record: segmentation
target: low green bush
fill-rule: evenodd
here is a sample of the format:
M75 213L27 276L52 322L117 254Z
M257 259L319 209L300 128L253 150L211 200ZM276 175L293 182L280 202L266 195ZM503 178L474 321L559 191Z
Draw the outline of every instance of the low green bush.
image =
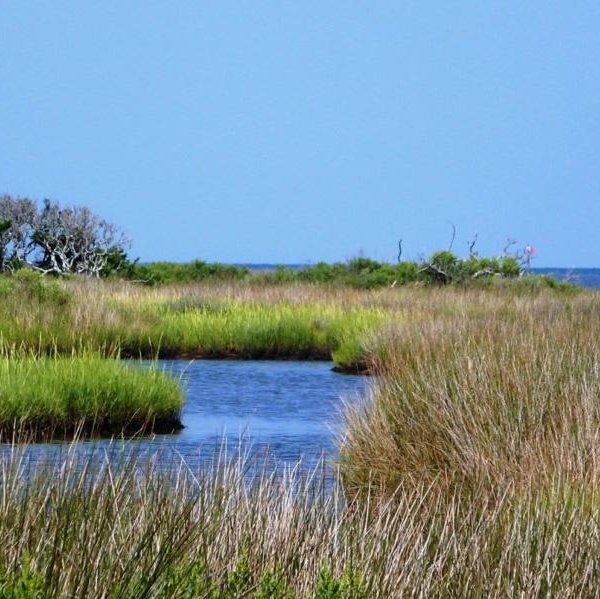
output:
M271 270L254 272L245 267L196 260L189 263L155 262L146 264L130 263L127 269L116 270L117 276L151 285L158 284L185 283L220 281L246 281L251 284L279 284L306 283L349 287L366 289L415 283L430 284L457 284L461 285L488 280L492 278L515 279L523 275L523 266L516 257L507 255L495 257L482 257L474 253L464 260L447 250L434 252L430 257L419 262L407 261L392 264L363 257L354 258L344 262L327 263L319 262L314 265L293 268L280 265Z
M248 268L217 263L208 263L201 260L195 260L189 263L165 262L155 262L144 264L137 263L131 266L126 274L127 278L139 281L148 284L191 283L209 280L225 281L240 280L245 278L249 272Z

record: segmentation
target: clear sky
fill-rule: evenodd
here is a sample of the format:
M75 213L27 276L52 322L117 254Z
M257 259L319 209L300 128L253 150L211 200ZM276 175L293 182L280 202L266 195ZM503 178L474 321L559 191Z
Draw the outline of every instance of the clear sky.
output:
M413 259L449 245L453 222L457 232L454 251L465 255L468 241L478 232L480 253L500 253L508 236L537 248L536 266L600 266L600 1L481 1L202 0L182 1L0 0L0 192L87 206L125 229L133 240L132 254L144 260L201 258L226 262L301 262L345 259L359 254L394 261L399 237L404 240L404 257Z

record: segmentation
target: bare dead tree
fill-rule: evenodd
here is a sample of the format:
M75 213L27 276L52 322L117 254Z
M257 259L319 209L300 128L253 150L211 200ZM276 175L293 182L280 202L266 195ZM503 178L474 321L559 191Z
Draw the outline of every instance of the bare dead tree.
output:
M469 256L472 257L475 255L474 248L477 242L478 238L478 233L475 233L474 238L470 241L468 245L469 247Z
M400 263L401 263L402 259L402 245L403 241L401 238L398 243L398 251L397 262Z
M66 274L70 273L99 276L106 267L109 260L126 256L125 251L129 246L129 241L118 228L93 213L86 207L70 207L62 208L57 202L45 200L42 209L38 210L37 204L29 199L5 195L0 197L0 270L6 271L26 265L42 273Z
M518 243L513 239L509 237L508 239L507 237L507 242L503 249L503 256L507 256L512 254L509 254L509 249Z
M41 272L59 274L74 273L98 277L107 264L110 253L116 249L128 247L129 243L125 236L114 225L92 213L87 207L72 207L62 208L55 202L45 199L44 206L37 219L33 239L42 252L41 259L29 264Z
M418 273L428 273L435 282L446 284L451 282L452 278L450 274L445 270L436 264L430 261L425 263L421 268L420 267Z

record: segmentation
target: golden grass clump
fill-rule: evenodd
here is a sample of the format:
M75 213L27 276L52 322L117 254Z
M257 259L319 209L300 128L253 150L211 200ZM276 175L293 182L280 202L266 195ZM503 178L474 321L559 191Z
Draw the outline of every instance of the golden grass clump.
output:
M545 488L557 481L594 489L600 481L600 298L594 293L565 299L550 296L489 298L488 307L471 304L468 293L450 305L436 305L429 319L387 327L372 343L372 366L380 376L367 401L346 411L347 433L341 448L342 469L349 488L364 489L368 484L390 494L399 485L431 484L472 493L503 491L509 485L518 489Z

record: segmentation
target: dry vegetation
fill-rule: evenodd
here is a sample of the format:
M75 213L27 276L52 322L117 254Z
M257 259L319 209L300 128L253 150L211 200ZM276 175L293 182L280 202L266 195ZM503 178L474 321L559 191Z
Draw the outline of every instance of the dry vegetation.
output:
M277 473L235 460L192 472L167 456L151 459L124 453L122 460L78 459L76 450L62 463L28 469L15 448L2 458L3 492L0 498L0 533L4 542L0 558L0 594L7 597L209 597L213 599L314 597L331 598L486 596L594 596L597 591L600 542L599 497L556 484L543 492L481 497L477 502L465 501L458 490L448 495L428 484L400 486L388 501L369 493L351 501L338 484L325 485L318 471L306 474L299 468Z
M367 402L347 413L347 437L342 451L348 484L362 485L368 470L372 484L391 491L401 482L414 481L459 486L476 494L485 489L502 489L507 483L522 488L550 485L554 480L587 485L600 481L600 345L600 298L595 294L584 294L569 298L541 295L537 297L475 296L468 294L458 297L449 295L429 302L430 318L414 322L404 322L391 326L372 341L372 364L381 377Z

